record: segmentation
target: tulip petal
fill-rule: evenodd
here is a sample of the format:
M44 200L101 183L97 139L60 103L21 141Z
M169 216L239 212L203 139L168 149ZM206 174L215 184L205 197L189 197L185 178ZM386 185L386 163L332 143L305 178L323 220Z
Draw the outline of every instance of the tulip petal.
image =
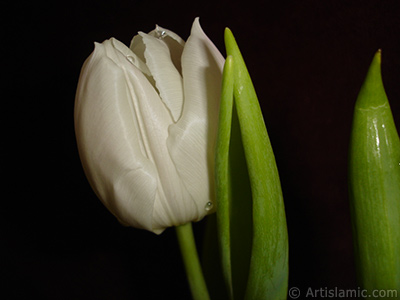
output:
M174 65L179 72L182 73L181 60L183 50L185 45L185 41L179 36L175 33L171 31L160 26L156 25L156 29L150 32L149 31L149 35L156 37L167 46L170 52L171 58Z
M127 54L132 55L131 51L116 39L112 39L97 45L94 52L88 59L83 67L76 96L75 117L75 124L78 146L83 166L90 183L98 196L110 211L124 223L135 227L147 229L159 233L165 228L181 222L181 218L188 217L185 213L186 207L179 208L179 204L170 204L165 199L176 196L180 198L188 197L185 192L175 187L178 177L165 145L168 134L168 125L172 123L171 117L151 84L141 72L127 58Z
M183 99L182 77L180 73L176 68L172 60L170 51L166 43L160 38L141 32L139 34L139 38L135 38L132 42L135 48L139 51L144 51L143 53L146 64L150 71L151 75L155 81L155 85L160 94L161 99L169 110L175 122L179 119L182 111ZM144 49L143 47L140 43L144 44ZM181 48L183 47L179 44L178 44ZM175 41L174 45L177 44Z
M178 122L170 126L169 131L170 135L167 141L169 152L184 185L194 199L202 217L211 211L205 209L207 203L215 198L214 191L214 159L213 155L214 151L217 127L222 74L224 59L217 49L204 33L197 18L192 26L191 35L186 43L182 56L182 65L184 100L182 115Z
M142 154L143 146L139 143L132 144L131 141L139 141L138 132L126 129L135 127L133 118L123 116L132 114L126 83L123 72L115 66L115 61L107 55L111 47L96 43L95 50L86 62L82 70L76 97L75 116L75 128L80 155L87 177L95 192L109 210L123 222L141 228L151 228L151 220L157 184L156 179L156 171ZM131 195L124 189L130 186L123 183L132 176L140 179L133 181L141 184ZM134 207L142 213L138 216L130 207ZM146 197L153 199L153 201L137 201ZM132 201L136 201L134 206L127 205Z

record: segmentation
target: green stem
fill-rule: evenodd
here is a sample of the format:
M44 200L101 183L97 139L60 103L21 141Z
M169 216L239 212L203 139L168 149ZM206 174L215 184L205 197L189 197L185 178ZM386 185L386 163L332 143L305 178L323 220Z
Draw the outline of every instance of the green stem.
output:
M208 300L210 299L200 263L196 247L191 222L183 225L176 227L176 231L178 240L184 264L193 299L196 300Z

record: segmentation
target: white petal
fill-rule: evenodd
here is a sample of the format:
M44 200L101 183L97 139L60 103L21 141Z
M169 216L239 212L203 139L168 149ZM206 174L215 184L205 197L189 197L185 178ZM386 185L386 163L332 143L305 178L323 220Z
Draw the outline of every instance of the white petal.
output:
M214 168L214 152L218 118L223 63L224 59L217 49L204 33L201 28L197 18L192 27L191 35L186 43L182 57L182 68L184 84L184 105L182 115L178 122L170 126L170 135L167 142L169 151L184 185L196 202L201 218L208 213L205 209L207 202L214 200L214 178L213 174Z
M185 41L179 36L175 33L169 30L164 28L157 25L155 30L149 32L149 35L157 37L167 46L170 52L172 61L174 64L177 70L181 73L181 58L183 50L185 45Z
M151 230L155 227L153 223L154 210L160 197L158 185L160 181L157 168L158 156L153 153L164 147L167 136L167 128L172 122L168 112L162 104L156 92L143 74L126 59L126 54L131 54L129 49L125 49L122 43L115 40L110 40L100 44L96 44L95 50L85 63L82 69L76 97L75 116L75 126L78 145L81 158L88 179L96 193L109 210L123 222L132 226ZM153 231L160 232L158 227Z
M145 48L146 48L140 35L135 35L131 42L130 50L134 53L135 63L138 62L138 65L135 64L140 70L146 74L146 75L151 76L151 73L146 64L146 61L144 55Z
M146 63L154 79L162 100L170 111L174 121L177 121L181 115L183 103L183 91L182 78L172 61L170 52L168 46L163 41L163 39L159 39L153 36L143 33L138 33L142 38L145 48L144 54L146 61Z

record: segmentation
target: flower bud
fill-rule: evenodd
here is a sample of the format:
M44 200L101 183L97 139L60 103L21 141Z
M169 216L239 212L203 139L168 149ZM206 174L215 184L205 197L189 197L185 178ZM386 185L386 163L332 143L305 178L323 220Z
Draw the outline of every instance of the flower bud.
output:
M78 149L85 173L93 189L102 202L123 224L152 231L159 234L167 227L180 225L192 221L198 221L210 212L214 198L214 152L218 118L221 78L224 58L202 30L197 17L193 24L190 36L186 43L176 34L158 26L148 34L140 32L133 39L129 48L114 38L95 44L95 49L83 65L77 89L75 105L75 127Z

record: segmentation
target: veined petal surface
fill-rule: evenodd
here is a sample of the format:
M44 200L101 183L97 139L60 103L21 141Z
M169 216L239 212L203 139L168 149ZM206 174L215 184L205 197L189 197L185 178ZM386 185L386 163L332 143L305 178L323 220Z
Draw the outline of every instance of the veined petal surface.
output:
M75 125L80 155L88 179L96 193L110 211L124 223L133 226L159 232L166 227L181 223L188 217L185 210L190 208L178 204L180 199L187 198L168 153L166 146L169 125L173 122L170 115L151 84L142 73L126 57L132 54L129 49L114 38L97 45L94 52L84 65L77 93L75 112ZM175 199L178 203L166 201L171 198Z
M155 84L163 101L170 112L175 123L181 115L183 103L183 86L182 77L172 61L170 52L168 46L159 38L141 32L139 33L145 46L144 56L148 67L155 81Z
M178 122L169 127L169 137L167 141L169 151L184 185L193 198L202 216L209 213L204 209L208 201L214 201L214 155L219 109L222 73L224 58L203 31L197 18L193 24L190 36L185 45L182 56L182 65L184 100L182 115Z

